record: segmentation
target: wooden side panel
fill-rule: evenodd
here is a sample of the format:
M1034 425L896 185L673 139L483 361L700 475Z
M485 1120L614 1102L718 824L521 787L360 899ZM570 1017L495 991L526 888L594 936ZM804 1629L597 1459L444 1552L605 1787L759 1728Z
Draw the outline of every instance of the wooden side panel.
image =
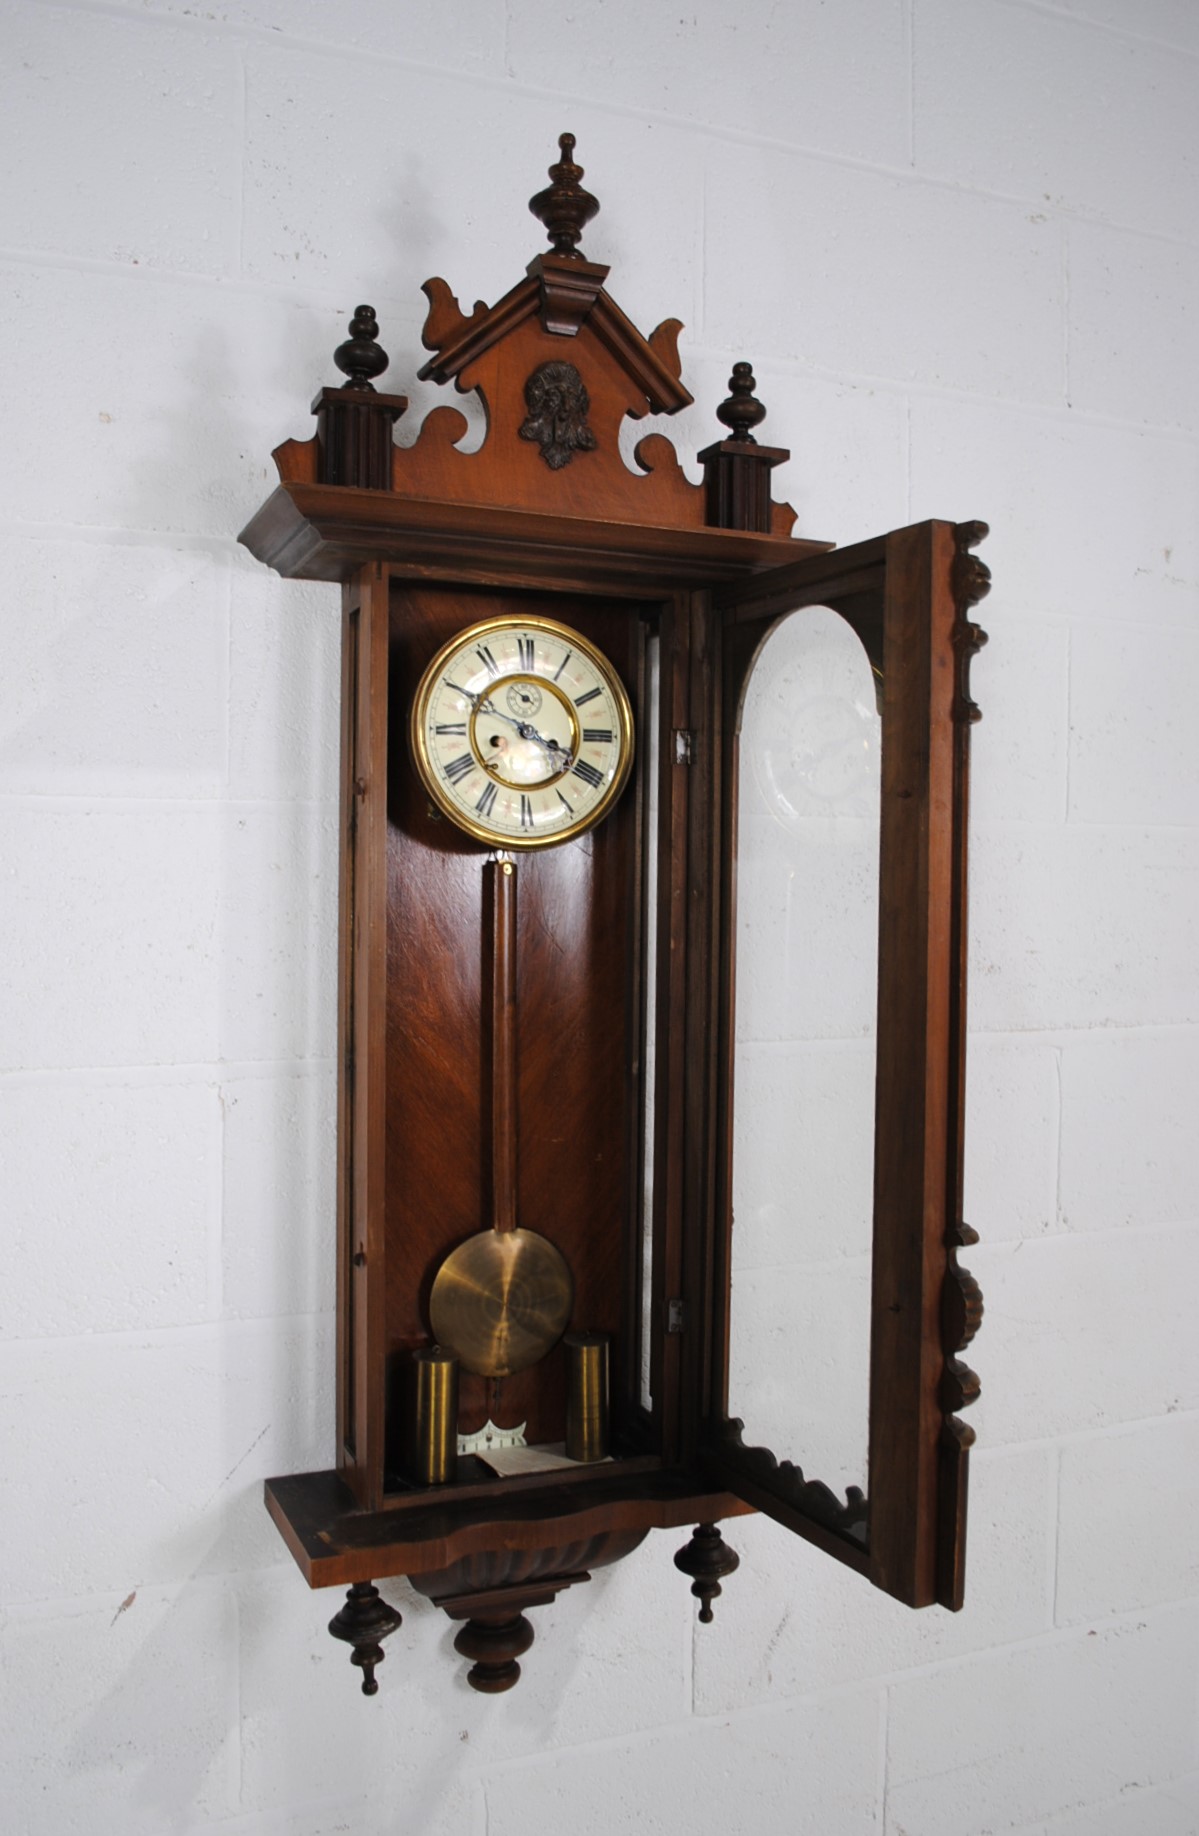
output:
M652 1283L651 1388L655 1416L661 1427L663 1456L668 1464L682 1460L682 1333L671 1329L671 1303L683 1297L683 1261L686 1221L683 1141L688 1058L685 1029L674 1018L685 1012L688 981L688 922L687 839L691 805L691 768L680 754L679 735L690 732L691 684L688 663L692 632L692 607L689 595L678 594L664 607L660 628L659 811L657 870L658 874L655 1041L654 1200Z
M962 619L961 606L985 591L985 570L964 552L979 536L972 527L929 522L842 554L800 561L771 579L723 591L727 856L722 935L722 1084L717 1110L722 1151L713 1247L716 1274L708 1316L713 1346L713 1378L705 1452L709 1469L721 1482L910 1605L961 1605L969 1428L945 1416L977 1393L977 1379L952 1355L970 1339L982 1312L976 1285L956 1265L956 1249L973 1238L960 1219L964 1085L967 730L973 707L965 688L965 661L982 636ZM798 606L815 602L836 607L859 634L877 675L883 724L870 1406L869 1499L851 1492L844 1501L769 1449L742 1446L737 1424L727 1421L728 1322L735 878L736 704L756 651L776 619Z
M950 989L955 972L954 779L955 608L952 593L953 529L947 524L923 524L888 537L883 662L882 818L870 1462L870 1578L911 1606L929 1605L936 1598L936 1543L943 1350L940 1314L945 1276L953 1062Z
M388 583L385 568L364 568L346 588L344 605L341 900L339 1040L342 1063L339 1100L338 1269L340 1466L363 1507L376 1508L382 1497L383 1435L383 1364L380 1333L385 1285L385 1193L383 1180L386 959L386 856L388 723Z
M975 1438L973 1429L953 1412L971 1405L980 1393L979 1378L962 1359L983 1319L983 1297L976 1279L958 1262L959 1251L976 1242L977 1234L963 1217L966 1070L966 1024L970 733L981 712L971 693L970 668L974 656L987 640L987 634L968 614L990 590L990 569L970 551L988 535L987 525L975 521L955 527L954 591L956 672L954 718L953 928L950 971L950 1139L947 1160L947 1266L942 1320L946 1357L941 1399L945 1414L940 1443L939 1512L936 1565L938 1604L959 1611L964 1601L969 1452Z

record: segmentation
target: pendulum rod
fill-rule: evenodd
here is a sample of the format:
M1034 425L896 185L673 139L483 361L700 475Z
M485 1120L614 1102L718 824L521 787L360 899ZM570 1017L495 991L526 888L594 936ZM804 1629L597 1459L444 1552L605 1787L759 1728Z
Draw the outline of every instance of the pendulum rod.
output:
M499 1233L516 1229L517 1084L516 1080L516 873L513 861L499 858L487 862L484 872L490 883L492 919L491 969L492 973L491 1156L493 1228Z

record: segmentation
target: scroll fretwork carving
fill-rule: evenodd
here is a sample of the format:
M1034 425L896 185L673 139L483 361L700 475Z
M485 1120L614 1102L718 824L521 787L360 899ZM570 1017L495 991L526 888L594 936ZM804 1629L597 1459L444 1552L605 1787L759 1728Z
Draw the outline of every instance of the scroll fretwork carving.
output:
M953 591L958 615L954 631L954 640L957 663L954 715L956 720L973 723L981 719L981 710L970 694L969 681L971 660L988 640L988 634L981 626L968 618L967 611L989 593L991 584L990 570L983 561L970 551L985 539L989 532L989 526L979 520L956 525L955 532L956 554L953 569Z
M859 1487L850 1486L843 1501L823 1482L807 1479L801 1468L790 1461L781 1461L767 1448L746 1446L743 1437L744 1423L738 1418L729 1418L723 1425L722 1448L749 1477L823 1527L864 1546L867 1540L868 1501Z
M949 1232L947 1270L942 1299L942 1327L946 1361L942 1385L942 1405L948 1416L973 1404L981 1392L980 1378L956 1355L966 1350L978 1331L984 1315L982 1288L970 1271L958 1265L957 1250L978 1243L978 1236L971 1226L959 1221ZM973 1429L959 1421L948 1423L961 1447L970 1447L975 1438Z

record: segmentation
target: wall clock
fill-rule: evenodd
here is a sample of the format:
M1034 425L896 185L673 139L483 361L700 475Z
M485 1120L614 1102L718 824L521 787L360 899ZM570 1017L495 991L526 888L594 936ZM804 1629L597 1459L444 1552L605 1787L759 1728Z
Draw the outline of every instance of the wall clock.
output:
M673 319L642 336L578 245L596 208L568 136L532 204L551 242L500 302L464 313L442 280L428 281L424 376L483 398L488 434L476 453L461 450L465 418L449 404L432 410L409 447L392 437L407 399L374 386L387 365L373 311L360 306L334 359L348 381L316 396L316 436L276 449L280 483L240 539L281 574L342 583L342 703L336 1451L329 1469L270 1480L266 1504L309 1584L349 1588L330 1630L350 1644L368 1694L397 1614L374 1583L401 1574L455 1619L474 1688L509 1689L534 1633L525 1612L635 1549L652 1529L693 1529L677 1558L706 1619L736 1561L721 1523L757 1508L910 1606L962 1604L969 1429L958 1415L979 1387L960 1356L982 1317L979 1289L957 1260L974 1235L961 1216L970 657L984 639L970 615L989 579L973 552L986 526L930 521L843 549L793 535L794 512L771 499L771 472L787 454L756 437L764 414L749 364L738 361L696 486L659 432L622 457L621 422L686 406ZM811 652L823 619L841 635L831 661ZM860 1147L845 1147L842 1121L858 1105Z

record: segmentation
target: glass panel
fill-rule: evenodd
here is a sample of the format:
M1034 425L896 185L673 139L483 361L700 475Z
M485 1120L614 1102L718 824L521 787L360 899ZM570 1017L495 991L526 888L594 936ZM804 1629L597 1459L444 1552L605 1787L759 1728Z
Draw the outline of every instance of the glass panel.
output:
M643 832L645 884L643 950L642 1147L643 1154L639 1250L640 1290L639 1344L640 1350L640 1400L647 1410L652 1408L651 1363L653 1306L652 1266L654 1193L657 960L658 876L660 640L656 632L647 635L645 657L645 716L638 742L642 749L645 792Z
M744 1441L792 1462L839 1494L867 1482L881 732L870 665L855 633L834 611L813 607L792 613L775 628L758 654L745 694L741 732L738 840L729 1411L744 1420Z

